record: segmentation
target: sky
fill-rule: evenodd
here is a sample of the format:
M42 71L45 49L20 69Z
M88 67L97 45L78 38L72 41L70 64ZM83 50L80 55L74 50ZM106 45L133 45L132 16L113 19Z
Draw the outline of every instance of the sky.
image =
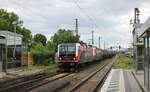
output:
M33 34L35 34L40 33L45 35L48 39L56 33L58 29L63 28L61 29L66 29L75 30L75 18L79 18L79 34L82 40L85 42L89 43L92 36L91 35L91 31L94 30L94 41L95 45L98 45L98 38L100 35L101 39L101 47L103 47L104 41L107 47L116 45L120 45L123 47L128 47L132 40L130 39L132 38L131 31L130 20L134 18L134 8L139 8L140 12L140 19L142 23L146 21L146 20L149 16L150 10L149 3L150 5L150 0L0 0L0 8L6 9L7 11L11 12L15 12L24 22L23 26L31 30ZM80 8L74 3L77 2L80 7ZM90 16L90 19L86 16Z

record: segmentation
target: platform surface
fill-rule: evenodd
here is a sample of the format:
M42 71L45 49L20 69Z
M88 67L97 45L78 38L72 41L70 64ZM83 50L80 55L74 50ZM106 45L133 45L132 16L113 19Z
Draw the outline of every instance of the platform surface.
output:
M142 92L142 89L141 91L140 87L134 77L131 70L116 69L112 69L103 86L102 85L102 90L101 88L100 92Z

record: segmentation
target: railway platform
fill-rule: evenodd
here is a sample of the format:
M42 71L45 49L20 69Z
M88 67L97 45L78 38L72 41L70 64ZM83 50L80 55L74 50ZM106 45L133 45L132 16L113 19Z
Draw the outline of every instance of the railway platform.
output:
M130 70L116 69L112 69L110 73L104 83L104 84L101 89L100 92L144 92L143 85L144 85L144 81L143 81L144 79L141 73L135 73L134 70Z
M33 74L44 72L44 70L42 69L34 69L26 68L24 69L18 68L14 69L9 69L6 74L6 72L0 72L0 80L3 80L5 78L14 78L18 76L23 76Z
M52 65L50 66L46 66L48 67L42 66L31 66L20 68L18 68L8 69L6 74L6 72L0 72L0 80L3 78L8 77L6 78L10 78L18 76L22 76L34 74L44 72L45 70L44 69L48 68L52 68L56 67L56 65Z

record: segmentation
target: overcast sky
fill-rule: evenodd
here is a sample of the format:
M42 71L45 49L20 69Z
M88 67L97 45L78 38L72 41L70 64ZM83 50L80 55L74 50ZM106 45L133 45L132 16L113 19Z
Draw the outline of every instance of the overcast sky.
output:
M91 17L93 21L90 20L77 6L74 2L73 0L0 0L0 8L6 9L7 10L11 12L15 12L18 16L19 15L20 19L24 21L24 26L32 31L33 34L40 33L44 34L49 39L57 30L61 28L74 30L75 28L75 18L79 18L79 33L81 37L81 40L88 42L88 39L91 39L91 31L93 30L95 31L94 36L95 41L96 45L98 42L98 38L100 35L102 39L101 42L103 44L105 40L105 42L110 45L115 45L118 43L125 47L127 47L130 42L131 37L130 34L130 27L129 23L130 19L133 19L134 11L133 11L135 7L138 7L141 12L140 16L141 22L143 22L149 17L150 11L150 0L75 0L86 13Z

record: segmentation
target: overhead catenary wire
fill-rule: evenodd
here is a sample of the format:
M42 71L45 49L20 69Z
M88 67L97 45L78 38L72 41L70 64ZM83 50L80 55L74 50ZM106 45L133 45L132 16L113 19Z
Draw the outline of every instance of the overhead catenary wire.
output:
M31 12L39 16L48 21L48 16L46 16L36 11L36 9L31 8L24 5L17 1L11 0L8 1L16 5L22 7L20 8L25 8L31 11L33 11ZM89 20L94 24L93 27L97 27L97 25L93 19L88 13L84 11L84 9L80 7L80 6L76 0L73 0L73 1L76 5L84 14L85 15L86 15Z
M36 11L37 10L26 6L22 4L17 1L11 0L9 0L9 2L14 4L22 8L27 9L31 11L33 11L31 12L39 16L48 21L48 17L43 15Z
M48 16L43 14L44 13L41 13L35 8L30 7L30 5L27 6L22 3L24 2L13 0L8 0L10 3L15 4L15 5L20 7L21 8L26 9L30 11L40 17L43 17L41 18L47 21L49 21L49 17ZM82 12L86 17L87 15L87 17L91 22L93 24L93 28L96 28L97 26L97 25L94 20L84 9L85 8L82 8L78 2L76 1L78 0L73 0L73 1L76 5Z
M30 7L30 5L27 6L22 3L21 1L9 0L8 1L8 2L17 6L20 8L27 10L33 14L34 14L40 18L42 18L42 20L46 21L44 22L49 22L50 17L46 15L45 15L42 13L38 12L38 9ZM41 21L41 19L39 20L38 18L35 20L40 21ZM56 20L55 23L55 24L59 24ZM28 14L26 14L26 16L31 16ZM55 25L58 27L60 27L60 25Z
M97 25L91 16L82 8L81 7L76 0L72 0L81 11L85 16L87 16L88 19L93 23L95 27L99 27Z

